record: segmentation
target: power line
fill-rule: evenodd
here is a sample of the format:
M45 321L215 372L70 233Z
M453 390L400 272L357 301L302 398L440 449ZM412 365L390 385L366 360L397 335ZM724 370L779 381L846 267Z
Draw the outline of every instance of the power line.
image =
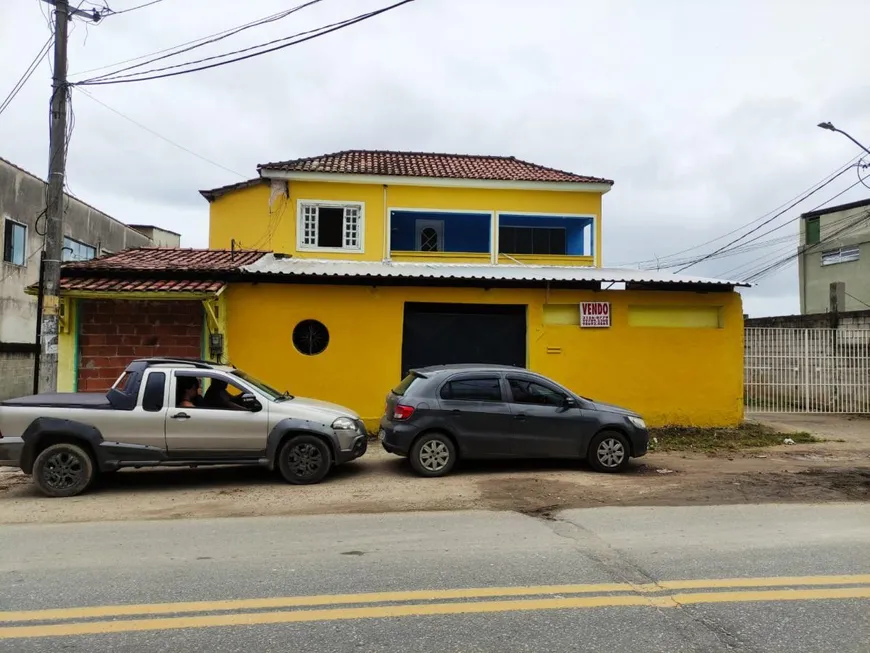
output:
M82 93L95 102L124 119L156 137L181 150L203 161L247 180L247 176L220 164L201 155L177 143L117 110L95 97L85 89L80 87L76 87L77 91Z
M203 45L213 42L211 39L225 35L229 36L249 28L274 21L284 16L288 10L284 10L242 25L225 30L153 52L148 53L114 63L101 66L71 74L71 76L76 77L89 73L112 68L176 50L192 44L203 43ZM128 69L123 69L115 72L122 72ZM181 52L187 50L178 50Z
M867 307L870 308L870 304L854 296L849 293L844 291L846 295L854 300Z
M75 85L101 85L127 83L153 80L182 75L218 67L260 56L302 43L338 30L343 29L414 1L415 0L402 0L383 8L356 16L350 19L298 34L264 43L259 45L195 61L159 69L149 70L124 76L104 78L96 81L85 80ZM137 76L145 75L162 70L166 70L243 53L265 47L289 39L297 39L268 49L262 50L231 59L184 70L148 76Z
M670 259L685 253L698 249L707 245L723 239L730 235L737 233L750 226L765 219L773 213L785 207L790 203L805 195L816 187L829 181L855 165L862 157L862 155L858 155L839 167L834 171L822 179L780 205L757 218L732 230L705 242L671 254L627 264L628 265L658 264L663 260Z
M776 213L771 217L765 220L747 232L711 253L701 257L690 263L678 269L675 273L679 273L710 258L744 239L751 234L757 231L782 215L792 208L831 183L848 170L848 168L842 170L826 181L787 206L787 207Z
M97 76L84 81L90 82L105 78L117 76L121 73L131 70L208 45L212 44L249 29L280 20L292 14L322 1L323 0L311 0L297 6L237 27L200 39L162 50L154 54L160 55L137 64L125 67L103 75ZM133 61L154 55L146 55L129 61Z
M48 54L54 36L50 36L37 54L0 105L0 114L2 114L11 103L38 67Z
M745 262L718 275L724 278L732 278L739 273L739 276L750 275L762 269L772 262L780 259L786 252L793 253L796 244L790 243L783 247L779 247L762 258ZM853 219L857 213L853 213L829 222L826 226L830 228ZM788 239L797 239L798 235L791 235ZM780 239L772 239L764 242L772 242Z
M104 6L107 8L99 13L103 17L120 15L158 4L164 0L151 0L151 1L143 4L119 11L112 10L107 4ZM95 3L88 3L93 5Z
M860 216L850 224L830 234L816 243L767 266L749 276L744 278L745 281L752 281L757 280L794 260L812 250L815 250L822 245L827 243L851 229L857 226L870 216L870 211L864 211L863 215Z
M709 256L710 260L729 256L733 253L743 253L748 245L755 243L757 244L760 239L800 219L802 215L798 215L781 224L759 234L742 245L723 250L723 252ZM829 198L820 204L812 208L809 212L818 210L857 186L860 182L855 182L835 195ZM664 265L660 265L655 269L665 269L673 267L678 267L696 260L693 258L682 258ZM771 244L778 241L780 239L771 239L763 242Z

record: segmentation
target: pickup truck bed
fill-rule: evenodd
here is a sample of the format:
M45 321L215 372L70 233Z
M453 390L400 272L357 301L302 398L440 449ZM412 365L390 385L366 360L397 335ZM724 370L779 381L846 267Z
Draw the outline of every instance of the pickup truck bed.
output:
M11 399L0 402L0 406L31 407L82 408L91 409L112 409L112 405L105 394L97 393L48 393Z

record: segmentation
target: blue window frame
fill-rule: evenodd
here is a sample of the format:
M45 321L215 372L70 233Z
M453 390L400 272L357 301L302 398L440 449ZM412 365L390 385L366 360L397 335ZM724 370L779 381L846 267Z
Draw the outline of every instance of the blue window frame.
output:
M26 253L27 229L25 225L16 222L6 217L4 224L4 233L3 260L14 265L24 266L26 262Z
M96 254L96 248L68 237L64 237L62 261L83 261L95 258Z

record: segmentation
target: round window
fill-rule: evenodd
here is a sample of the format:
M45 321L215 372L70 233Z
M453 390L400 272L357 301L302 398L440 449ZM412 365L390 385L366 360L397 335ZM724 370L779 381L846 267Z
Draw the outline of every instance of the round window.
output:
M293 343L296 349L301 353L305 355L316 355L322 353L326 348L329 342L329 333L326 327L321 322L311 319L307 319L298 323L294 329L292 335Z

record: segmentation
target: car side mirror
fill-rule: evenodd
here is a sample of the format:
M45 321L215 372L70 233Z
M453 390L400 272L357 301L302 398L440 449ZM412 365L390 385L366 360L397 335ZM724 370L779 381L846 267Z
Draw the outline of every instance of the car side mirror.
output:
M262 410L262 405L252 393L243 393L240 398L240 405L251 412L258 412Z
M563 408L567 410L567 409L576 408L578 405L577 401L572 397L566 396L563 402Z

